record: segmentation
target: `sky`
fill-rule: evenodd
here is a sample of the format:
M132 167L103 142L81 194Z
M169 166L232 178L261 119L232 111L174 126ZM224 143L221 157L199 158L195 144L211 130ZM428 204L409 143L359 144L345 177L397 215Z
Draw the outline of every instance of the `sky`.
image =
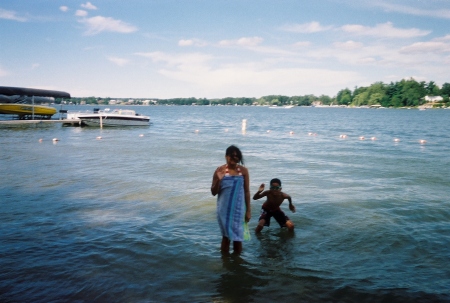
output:
M390 83L412 78L418 81L433 81L439 86L450 81L450 1L446 0L180 0L135 0L123 1L101 0L84 1L70 0L1 0L0 5L0 85L66 91L74 97L127 98L190 98L258 97L269 95L301 96L310 94L334 97L341 89L368 86L376 82Z

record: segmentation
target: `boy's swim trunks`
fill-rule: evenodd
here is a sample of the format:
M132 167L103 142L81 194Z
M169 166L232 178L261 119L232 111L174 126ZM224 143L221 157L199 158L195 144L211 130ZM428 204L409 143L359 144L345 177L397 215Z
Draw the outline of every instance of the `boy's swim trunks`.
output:
M271 217L274 217L280 226L281 227L286 227L286 222L291 219L281 210L270 211L263 209L261 211L261 216L260 214L259 220L264 219L265 221L265 226L270 226L270 221Z

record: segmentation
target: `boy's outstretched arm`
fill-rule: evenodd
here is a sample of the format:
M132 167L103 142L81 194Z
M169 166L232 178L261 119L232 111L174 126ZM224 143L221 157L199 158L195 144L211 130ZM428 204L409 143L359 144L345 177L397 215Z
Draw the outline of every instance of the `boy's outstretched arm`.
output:
M255 193L253 197L253 200L256 200L261 198L265 196L264 194L263 196L264 187L265 189L265 185L266 184L262 183L259 188L258 192Z
M288 195L287 194L287 198L289 202L289 208L294 214L296 210L294 205L292 204L292 200L290 196Z

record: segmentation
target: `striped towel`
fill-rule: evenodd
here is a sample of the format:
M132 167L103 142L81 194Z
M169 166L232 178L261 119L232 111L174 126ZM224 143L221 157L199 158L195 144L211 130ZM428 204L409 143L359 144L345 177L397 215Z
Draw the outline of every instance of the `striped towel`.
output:
M218 196L217 203L217 214L219 225L221 230L222 236L228 237L232 241L244 241L244 222L245 208L244 185L244 180L243 176L225 176L221 181L221 189Z

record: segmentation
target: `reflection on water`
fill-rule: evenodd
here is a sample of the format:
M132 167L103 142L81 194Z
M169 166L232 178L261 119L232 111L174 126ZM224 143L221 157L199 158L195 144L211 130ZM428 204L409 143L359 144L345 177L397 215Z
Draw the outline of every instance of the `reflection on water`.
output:
M254 268L238 255L230 254L222 254L222 258L223 268L225 272L221 273L216 284L216 288L219 295L219 302L252 302L252 297L259 292L260 288L267 284L269 282L264 277L263 273Z
M278 262L289 260L292 258L293 249L296 242L292 241L295 237L295 230L291 232L284 228L272 227L266 227L261 233L257 233L255 236L259 243L258 255L262 260L266 260L267 263L271 260ZM275 229L273 231L269 229Z

